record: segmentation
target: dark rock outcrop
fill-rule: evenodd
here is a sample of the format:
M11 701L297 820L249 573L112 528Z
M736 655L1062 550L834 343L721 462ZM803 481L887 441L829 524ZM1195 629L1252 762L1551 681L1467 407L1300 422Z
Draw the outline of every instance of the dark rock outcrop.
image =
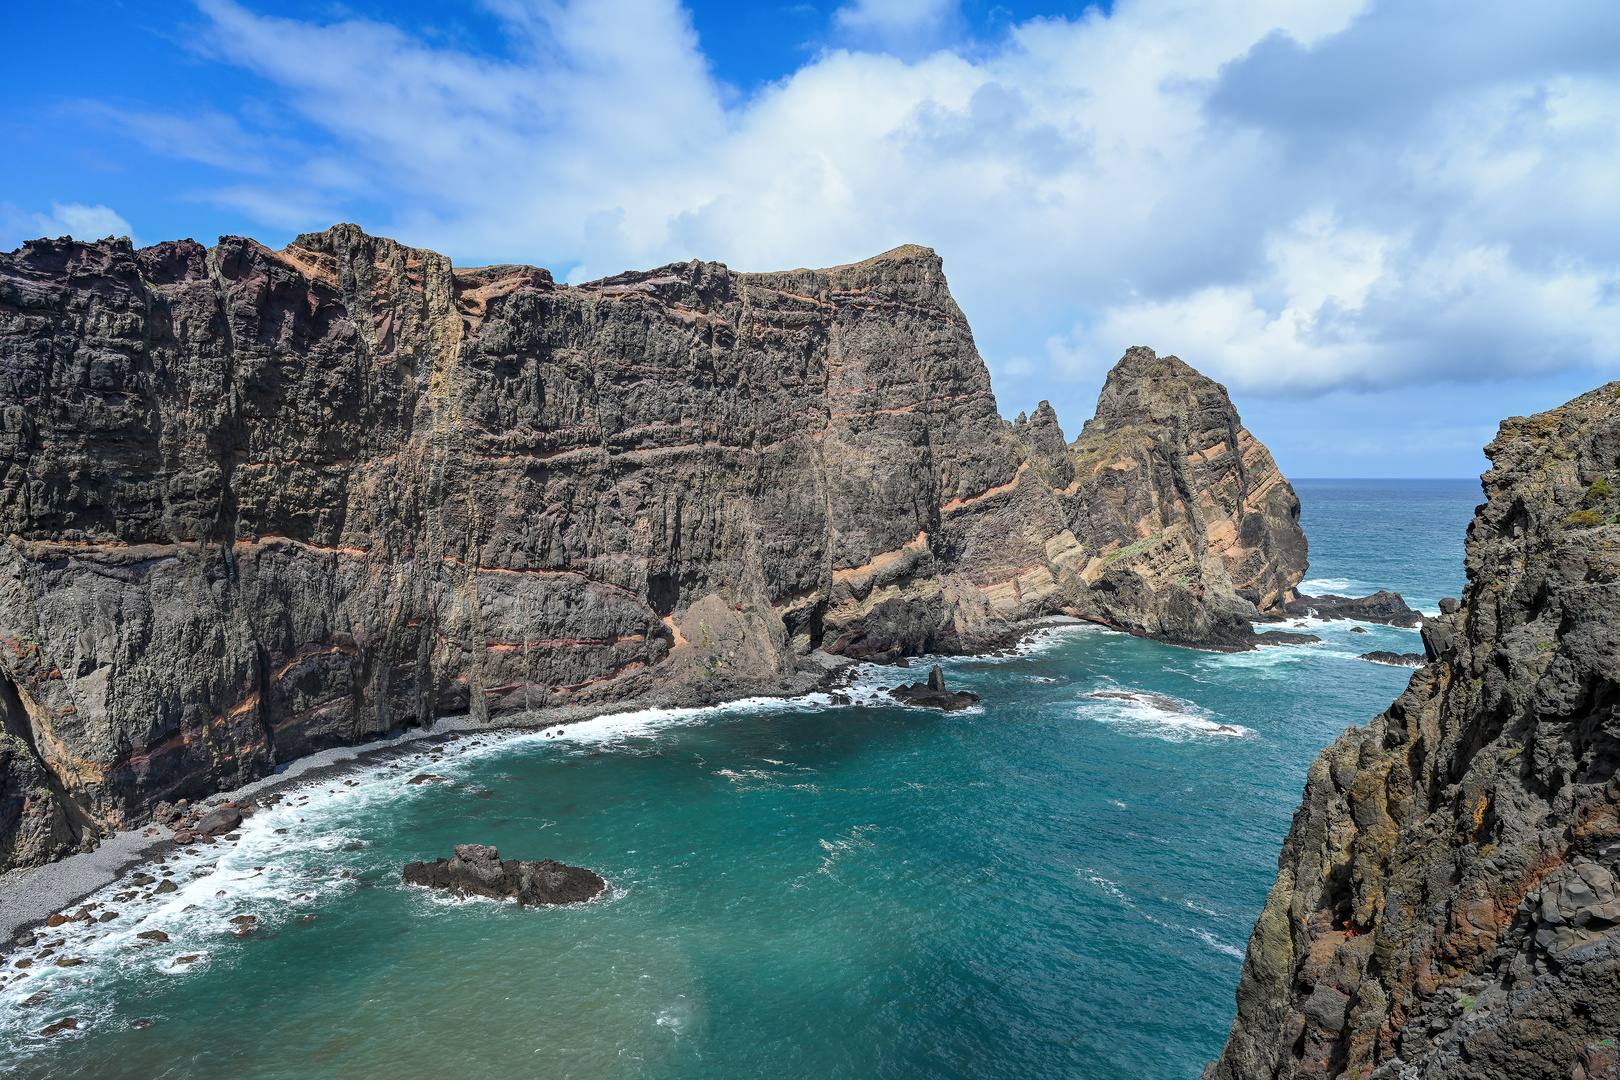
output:
M1205 1075L1220 1079L1343 1077L1439 1080L1550 1080L1615 1075L1614 1039L1620 1027L1620 714L1620 533L1604 500L1620 478L1620 384L1613 383L1544 414L1507 420L1486 450L1494 465L1483 479L1486 497L1467 534L1467 591L1423 627L1428 662L1386 712L1342 736L1315 762L1279 860L1279 873L1251 938L1237 995L1238 1014L1222 1056Z
M911 706L941 709L947 711L955 711L968 708L982 699L968 691L951 692L947 690L942 669L939 665L934 665L926 682L902 685L888 691L893 698Z
M604 880L592 871L559 863L549 859L538 861L501 860L496 847L476 844L459 844L451 860L440 859L432 863L412 862L403 868L403 881L407 884L446 889L459 895L479 895L498 898L516 898L520 903L531 906L583 902L598 896L606 887Z
M1417 668L1425 665L1429 660L1424 654L1416 653L1398 653L1382 650L1377 650L1359 655L1359 658L1367 661L1389 665Z
M0 703L7 734L0 756L0 869L48 860L151 815L158 804L239 786L300 755L460 713L489 724L778 692L814 650L875 660L995 648L1030 618L1064 611L1178 645L1253 648L1249 618L1285 604L1306 563L1296 497L1218 386L1176 359L1133 348L1109 376L1094 419L1070 447L1048 405L1017 426L1000 419L986 370L933 251L911 246L835 269L748 275L697 260L570 287L529 266L455 269L446 258L343 226L301 237L279 253L237 236L217 244L37 241L0 258Z
M1255 638L1257 644L1281 646L1319 643L1322 639L1318 635L1273 630L1258 634Z
M1365 597L1354 598L1330 594L1320 596L1298 595L1283 606L1283 610L1290 615L1314 617L1325 621L1354 620L1410 628L1419 626L1424 620L1422 613L1410 609L1399 593L1381 590Z

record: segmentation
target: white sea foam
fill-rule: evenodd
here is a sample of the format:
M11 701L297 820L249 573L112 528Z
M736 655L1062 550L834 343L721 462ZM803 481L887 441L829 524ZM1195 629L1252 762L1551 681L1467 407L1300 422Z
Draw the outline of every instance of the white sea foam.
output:
M1376 591L1357 579L1341 578L1320 578L1301 581L1296 590L1307 595L1316 596L1327 594L1338 595L1367 595Z
M1241 959L1244 955L1244 951L1232 945L1222 942L1206 930L1199 928L1189 928L1189 932L1217 951Z
M1083 695L1076 713L1083 718L1118 725L1135 733L1171 741L1211 737L1245 737L1256 734L1247 727L1214 719L1208 711L1188 701L1164 694L1138 690L1114 684L1108 684Z

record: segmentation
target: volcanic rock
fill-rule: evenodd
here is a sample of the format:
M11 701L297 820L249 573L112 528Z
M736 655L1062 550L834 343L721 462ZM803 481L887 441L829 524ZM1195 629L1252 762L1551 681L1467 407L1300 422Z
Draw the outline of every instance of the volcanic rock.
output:
M559 863L549 859L539 861L500 860L496 847L476 844L455 845L455 855L451 860L440 859L432 863L412 862L403 868L403 881L408 884L446 889L459 895L480 895L499 898L514 897L522 904L529 905L576 903L592 899L605 889L606 882L592 871Z
M1353 598L1331 594L1316 596L1299 594L1282 607L1287 614L1313 617L1326 621L1351 620L1411 628L1419 626L1424 620L1422 613L1410 609L1398 592L1382 590L1368 596Z
M1046 403L1017 426L1000 419L986 369L933 250L909 245L845 267L753 274L698 260L566 287L535 267L454 268L446 258L340 225L275 251L239 236L217 244L33 241L0 261L0 576L0 728L0 870L56 859L160 808L252 781L294 757L460 713L482 722L565 705L604 710L632 701L711 700L772 691L816 649L860 659L1001 648L1029 618L1065 612L1178 645L1252 649L1248 618L1279 611L1306 568L1297 497L1217 385L1177 359L1133 347L1108 376L1094 417L1071 445Z
M1255 640L1258 645L1271 645L1275 646L1318 643L1323 639L1316 635L1273 630L1256 635Z
M1494 464L1483 478L1485 498L1466 534L1468 588L1422 625L1427 661L1388 710L1337 739L1313 764L1279 860L1279 872L1251 937L1237 993L1237 1016L1220 1060L1205 1073L1215 1080L1356 1077L1396 1080L1550 1080L1615 1075L1614 1036L1620 1029L1620 554L1620 528L1589 509L1620 481L1620 383L1612 383L1544 414L1506 420L1485 452Z
M1085 558L1079 573L1087 588L1073 596L1072 613L1169 643L1227 650L1254 648L1251 617L1282 612L1307 568L1307 540L1298 525L1299 500L1265 447L1244 427L1224 388L1175 357L1158 357L1151 348L1133 347L1108 375L1093 419L1086 422L1063 463L1046 454L1045 468ZM1056 421L1045 408L1029 421L1026 441L1041 447L1040 430Z
M926 683L902 685L889 691L890 695L905 704L920 707L937 708L949 711L965 709L981 700L978 696L966 691L949 692L946 688L942 668L936 664L932 669Z
M1420 653L1397 653L1381 650L1377 650L1364 654L1360 654L1359 658L1367 661L1389 665L1416 668L1421 667L1428 662L1426 656Z
M225 834L238 827L242 821L242 816L233 806L223 806L210 811L200 818L195 831L201 834L216 836Z

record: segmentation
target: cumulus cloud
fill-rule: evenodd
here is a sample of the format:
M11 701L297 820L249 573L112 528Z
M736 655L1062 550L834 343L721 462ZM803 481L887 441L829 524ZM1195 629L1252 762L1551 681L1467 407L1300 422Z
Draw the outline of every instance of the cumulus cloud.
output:
M0 248L12 250L25 240L44 237L70 236L77 240L92 241L112 237L131 236L133 232L129 222L109 207L102 205L89 206L77 203L53 203L51 214L30 213L8 203L0 204Z
M1435 0L1119 0L1110 13L1027 20L999 39L909 52L871 35L900 33L915 43L957 17L957 5L939 0L851 0L834 20L850 37L747 100L733 101L714 80L686 12L672 0L499 0L488 5L504 20L511 48L499 59L435 43L359 17L321 23L264 15L233 0L197 0L210 23L198 48L267 79L305 126L299 141L255 131L249 117L132 118L131 135L218 163L222 147L244 145L242 180L215 197L281 227L318 227L345 206L392 206L363 223L441 251L544 262L576 279L698 256L753 270L845 262L909 241L937 247L998 379L1058 400L1063 383L1090 386L1128 344L1153 344L1250 393L1308 395L1620 366L1620 200L1620 10L1571 0L1485 0L1462 8ZM178 131L196 123L196 152Z

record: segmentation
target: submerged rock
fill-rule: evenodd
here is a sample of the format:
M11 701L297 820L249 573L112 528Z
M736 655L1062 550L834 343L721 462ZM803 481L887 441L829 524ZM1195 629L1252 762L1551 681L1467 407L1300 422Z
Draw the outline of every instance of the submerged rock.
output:
M405 865L402 876L405 883L448 890L459 895L479 895L499 898L512 897L527 905L576 903L592 899L605 890L606 882L591 870L570 866L547 859L540 861L501 860L496 847L477 844L455 845L455 855L451 860L440 859L432 863L415 862Z
M930 673L927 682L899 686L889 691L890 695L905 704L918 707L938 708L947 711L966 709L981 700L978 696L966 691L947 692L941 666L936 664Z

